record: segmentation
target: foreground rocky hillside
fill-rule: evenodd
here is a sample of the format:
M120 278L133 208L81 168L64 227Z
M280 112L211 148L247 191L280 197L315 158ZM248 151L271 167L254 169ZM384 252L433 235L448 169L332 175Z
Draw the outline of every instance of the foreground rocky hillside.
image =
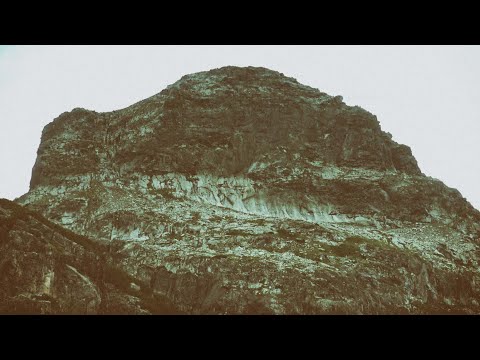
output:
M40 215L5 199L0 199L0 313L25 314L128 314L175 313L179 312L165 300L152 298L152 294L144 291L125 273L115 267L113 258L106 247L100 243L71 232L49 221Z
M192 313L355 313L422 313L443 312L478 313L480 297L478 264L480 245L480 214L457 191L421 173L409 147L394 142L390 134L383 132L376 117L360 107L348 107L339 96L333 97L268 69L226 67L184 77L158 94L122 110L106 113L77 109L61 115L44 129L33 172L30 191L16 201L55 223L99 244L108 264L128 277L130 286L141 291L150 307L139 305L145 312L166 311Z

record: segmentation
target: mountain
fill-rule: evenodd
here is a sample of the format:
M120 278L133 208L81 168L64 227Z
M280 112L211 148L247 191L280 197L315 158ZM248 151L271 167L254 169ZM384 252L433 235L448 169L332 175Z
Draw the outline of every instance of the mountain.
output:
M146 297L139 299L151 307L140 305L141 311L227 314L263 313L296 314L347 313L351 314L406 313L479 313L480 214L457 191L422 173L409 147L395 142L391 135L382 131L376 116L361 108L346 105L340 96L330 96L277 72L263 68L224 67L185 76L158 94L124 109L107 113L78 109L62 114L44 128L28 193L17 199L18 203L72 232L99 244L109 266L128 277L129 283Z

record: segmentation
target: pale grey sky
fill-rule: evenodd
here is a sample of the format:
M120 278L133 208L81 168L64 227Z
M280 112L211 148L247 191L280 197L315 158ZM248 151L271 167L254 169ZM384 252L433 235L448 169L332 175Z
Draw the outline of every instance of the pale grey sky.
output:
M10 47L0 46L0 196L12 199L27 192L32 168L43 127L63 112L79 107L100 111L109 111L125 107L156 93L186 74L229 65L267 67L295 78L300 82L333 95L342 95L347 104L360 106L377 115L383 129L393 134L394 140L410 146L423 172L444 182L449 186L457 188L476 208L480 210L480 140L480 46L20 46Z

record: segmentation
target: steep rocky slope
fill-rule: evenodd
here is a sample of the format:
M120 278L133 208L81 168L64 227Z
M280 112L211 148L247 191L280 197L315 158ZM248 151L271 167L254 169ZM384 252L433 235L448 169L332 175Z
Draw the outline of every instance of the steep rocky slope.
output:
M382 131L376 117L362 108L346 106L340 97L333 97L268 69L226 67L184 77L158 94L122 110L106 113L77 109L61 115L45 128L32 175L30 191L17 201L64 227L95 240L107 248L114 266L132 278L155 301L174 304L176 311L191 313L371 313L479 312L478 263L480 236L480 214L455 190L422 174L409 148L393 141L391 135Z
M115 267L112 255L103 244L71 232L49 221L42 216L8 200L0 199L0 313L28 314L146 314L158 312L165 313L178 311L161 299L152 300L150 295L140 291L140 287L125 273Z

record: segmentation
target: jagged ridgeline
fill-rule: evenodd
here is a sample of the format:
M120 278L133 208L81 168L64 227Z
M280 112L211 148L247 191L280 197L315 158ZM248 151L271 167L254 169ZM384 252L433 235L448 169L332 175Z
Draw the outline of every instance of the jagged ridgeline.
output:
M393 141L391 135L382 131L376 116L361 108L346 105L340 96L331 96L277 72L263 68L225 67L184 77L158 94L122 110L106 113L77 109L61 115L45 127L32 175L30 191L17 201L71 231L104 244L110 264L149 294L149 308L139 305L144 312L153 312L173 303L176 311L190 313L375 313L479 312L478 270L480 215L456 190L422 174L409 147Z

